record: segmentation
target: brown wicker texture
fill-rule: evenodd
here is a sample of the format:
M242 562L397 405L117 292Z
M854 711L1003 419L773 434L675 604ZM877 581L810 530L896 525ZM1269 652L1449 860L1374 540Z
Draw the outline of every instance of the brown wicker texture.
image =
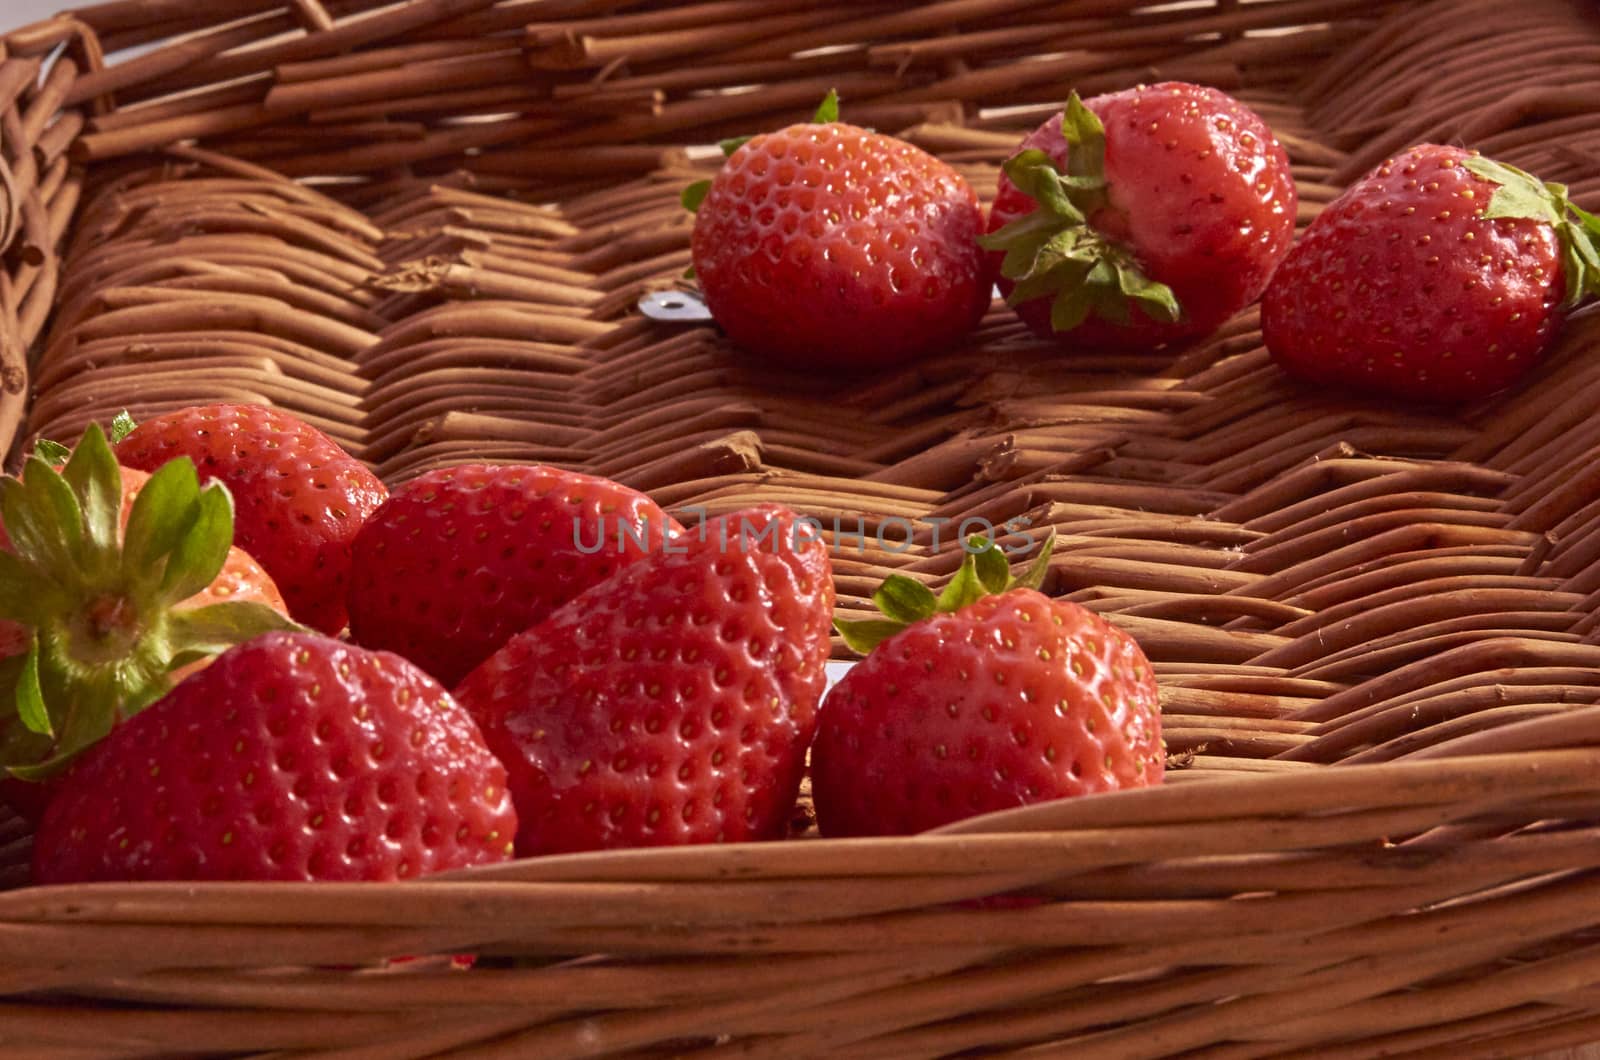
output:
M1307 220L1351 178L1411 141L1460 141L1573 186L1578 202L1600 206L1600 16L1579 0L1280 0L1152 5L1130 0L711 0L691 4L613 0L126 0L18 30L3 40L0 105L0 449L38 433L69 439L88 419L221 399L272 402L307 417L395 481L468 458L541 461L608 474L677 507L722 511L769 499L867 536L833 541L842 608L855 614L886 572L949 575L953 527L976 516L1059 535L1050 585L1137 635L1159 668L1172 769L1166 788L1036 807L907 840L820 841L558 857L406 885L21 887L22 827L0 823L11 890L0 895L0 1056L45 1060L244 1055L278 1060L617 1056L902 1058L946 1055L1465 1058L1521 1055L1600 1037L1600 359L1600 314L1580 314L1534 382L1490 405L1437 415L1296 390L1269 364L1251 311L1202 346L1166 356L1065 355L1037 344L998 306L968 348L914 368L852 382L758 372L707 328L651 323L632 306L684 271L690 226L676 193L706 166L714 138L799 118L836 85L854 121L898 131L959 165L986 196L1007 150L1067 94L1177 76L1236 91L1274 125L1291 153ZM427 960L374 971L385 956L477 953L471 972Z

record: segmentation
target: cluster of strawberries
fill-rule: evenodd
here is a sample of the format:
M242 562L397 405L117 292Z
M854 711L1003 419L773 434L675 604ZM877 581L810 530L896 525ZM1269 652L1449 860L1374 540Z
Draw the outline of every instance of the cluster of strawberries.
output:
M998 548L977 541L941 597L911 578L891 577L878 595L883 621L839 624L849 643L872 653L823 700L835 593L827 551L810 525L782 507L761 505L686 529L644 495L605 479L545 467L464 465L423 474L392 493L325 434L277 409L227 405L191 408L105 433L93 425L73 450L41 443L19 477L0 479L0 655L0 765L0 796L37 820L33 874L39 883L152 879L395 879L522 856L606 848L778 838L788 835L809 752L819 821L828 834L902 833L1029 801L1158 782L1163 768L1154 676L1135 642L1087 611L1036 592L1049 552L1018 582Z
M1155 677L1137 643L1087 610L1040 594L1049 549L1018 579L993 542L969 541L961 568L938 596L917 580L892 576L874 596L884 618L836 626L864 658L824 698L835 592L826 547L792 511L765 505L684 528L644 495L605 479L542 467L467 465L427 473L390 494L371 472L314 427L267 407L208 406L87 431L74 449L40 443L19 477L0 478L0 799L37 820L34 872L39 883L143 879L395 879L522 856L607 848L776 838L787 834L807 768L824 834L907 834L1010 805L1160 782L1164 768ZM726 145L727 165L684 197L695 210L694 265L711 311L736 343L784 361L857 367L897 363L949 347L977 326L996 280L1030 329L1072 344L1150 349L1202 337L1259 297L1265 343L1282 365L1308 380L1428 399L1466 400L1500 391L1536 363L1568 311L1600 285L1599 220L1570 203L1564 188L1454 148L1423 144L1382 165L1325 210L1295 244L1295 189L1285 152L1259 117L1219 91L1174 82L1078 101L1030 135L1006 165L988 220L958 172L907 143L840 123L832 96L813 122Z
M812 122L726 144L727 162L714 178L686 192L685 203L695 211L693 268L713 316L736 344L760 356L794 365L865 369L906 362L950 349L977 327L995 282L1032 332L1072 348L1154 349L1202 338L1259 298L1265 346L1289 373L1316 384L1429 402L1457 402L1490 396L1526 375L1552 341L1568 311L1600 288L1600 220L1570 202L1566 188L1455 147L1421 144L1376 168L1323 211L1295 244L1297 197L1287 154L1264 122L1241 103L1216 89L1170 81L1070 102L1026 138L1006 164L987 221L972 189L953 167L901 140L840 123L832 96Z

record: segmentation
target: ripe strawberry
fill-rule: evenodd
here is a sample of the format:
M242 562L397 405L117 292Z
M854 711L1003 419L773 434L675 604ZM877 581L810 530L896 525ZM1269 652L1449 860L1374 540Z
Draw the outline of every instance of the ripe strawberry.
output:
M1455 147L1423 143L1380 165L1328 206L1311 225L1274 280L1262 302L1262 327L1267 348L1288 372L1312 382L1428 401L1465 401L1485 397L1513 383L1533 367L1557 333L1568 311L1587 294L1600 293L1600 220L1569 202L1565 188Z
M911 144L837 121L837 99L831 94L814 121L725 145L731 155L713 180L686 191L684 204L697 211L692 242L693 267L712 315L735 343L755 354L802 369L825 367L872 369L921 357L949 348L972 330L990 303L992 283L982 251L974 242L983 226L977 195L955 169Z
M345 590L351 542L364 520L388 495L383 485L368 469L322 432L281 410L253 405L210 405L180 410L142 423L117 445L118 458L125 464L151 472L179 455L192 458L204 479L222 481L233 495L237 511L237 543L260 561L279 586L295 619L333 635L345 626Z
M768 504L709 522L692 538L629 566L571 601L505 646L468 677L456 691L507 768L520 820L516 850L523 854L782 837L795 800L824 682L834 592L826 550L787 510Z
M982 245L1000 252L1001 289L1034 333L1073 344L1146 349L1207 335L1259 296L1290 247L1296 221L1297 196L1286 153L1259 116L1217 89L1170 81L1079 101L1074 93L1063 113L1032 132L1005 166Z
M308 633L269 633L225 653L86 754L64 778L35 838L34 877L41 884L116 880L390 880L507 859L517 820L505 788L505 771L489 752L470 718L443 688L405 660Z
M431 471L404 485L373 514L354 541L349 602L352 634L357 643L402 654L452 686L512 637L626 564L661 549L667 536L682 528L645 495L607 479L541 466L472 464Z
M201 488L191 462L177 460L154 475L119 467L100 427L91 426L60 472L38 453L27 461L22 477L0 479L0 608L0 771L28 780L46 780L118 723L163 695L186 668L262 631L293 628L273 582L248 554L232 545L232 508L225 488ZM0 782L0 798L32 817L48 792L10 778Z
M1084 608L1037 593L1049 546L1025 577L1013 582L1003 557L993 548L966 557L956 577L939 598L911 578L892 576L875 597L890 620L839 624L848 642L869 654L835 685L821 707L817 741L812 752L812 783L819 825L826 835L913 834L976 814L1069 796L1160 783L1164 769L1156 686L1150 665L1135 640Z

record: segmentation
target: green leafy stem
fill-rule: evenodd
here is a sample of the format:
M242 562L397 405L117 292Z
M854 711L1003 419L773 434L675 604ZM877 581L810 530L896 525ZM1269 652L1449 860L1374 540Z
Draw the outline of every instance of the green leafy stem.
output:
M963 560L955 575L937 597L923 582L904 575L890 575L873 595L873 601L884 618L862 620L836 620L834 625L848 646L865 655L882 642L913 624L937 614L954 613L988 595L997 595L1018 588L1040 589L1047 574L1055 540L1053 533L1043 543L1037 556L1020 577L1014 577L1004 553L992 539L976 534L967 540Z
M1173 323L1183 314L1172 289L1147 277L1129 249L1107 239L1091 225L1090 218L1107 204L1107 181L1105 175L1105 130L1099 118L1073 93L1063 111L1061 131L1069 146L1067 171L1063 173L1048 153L1037 149L1023 150L1002 166L1011 184L1039 204L1033 211L978 239L983 248L1004 252L1000 273L1015 284L1006 301L1012 306L1050 296L1053 331L1069 332L1093 315L1124 327L1132 323L1133 307L1157 322Z

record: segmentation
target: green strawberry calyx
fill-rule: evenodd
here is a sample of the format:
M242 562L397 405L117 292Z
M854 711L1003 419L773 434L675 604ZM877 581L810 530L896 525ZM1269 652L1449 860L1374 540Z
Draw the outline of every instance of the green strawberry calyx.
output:
M997 595L1019 588L1040 589L1048 571L1054 544L1053 534L1043 542L1038 554L1020 577L1014 577L1004 553L988 536L976 535L968 538L962 563L950 581L937 597L923 582L904 575L890 575L873 595L873 601L884 617L864 620L835 620L834 626L851 649L865 656L879 644L913 624L937 614L953 613L989 595Z
M1089 221L1107 202L1107 182L1104 171L1105 131L1101 121L1073 92L1063 110L1061 131L1069 146L1066 174L1044 150L1027 149L1010 158L1002 167L1011 184L1038 203L1037 209L978 239L985 249L1004 252L1000 273L1015 284L1006 301L1013 306L1048 296L1051 300L1051 326L1056 333L1070 331L1094 316L1123 327L1132 323L1135 308L1156 322L1174 323L1183 315L1172 289L1147 277L1128 248L1105 238Z
M50 458L61 455L49 445L35 448L19 476L0 478L0 517L12 548L0 551L0 617L23 628L29 650L0 663L0 770L34 781L58 772L71 757L105 736L116 723L156 701L172 687L171 672L264 632L302 628L275 610L257 602L232 601L179 609L177 605L206 589L224 568L233 540L233 499L219 482L201 487L194 464L184 457L160 467L142 486L121 532L122 474L103 429L92 423L59 471Z
M1533 175L1509 165L1480 156L1473 156L1463 163L1468 171L1498 186L1480 217L1485 220L1505 218L1542 221L1554 227L1562 250L1566 287L1563 309L1575 308L1587 295L1600 295L1600 218L1572 203L1565 185L1553 182L1543 182Z

